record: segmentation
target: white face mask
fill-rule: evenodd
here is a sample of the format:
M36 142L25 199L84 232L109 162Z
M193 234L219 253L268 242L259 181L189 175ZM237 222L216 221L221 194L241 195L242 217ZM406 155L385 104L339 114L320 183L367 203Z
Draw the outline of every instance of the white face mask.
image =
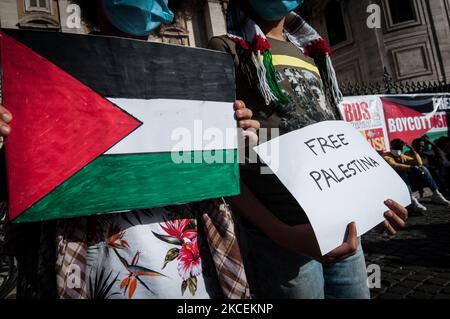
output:
M402 150L391 150L391 152L394 156L398 157L402 155Z

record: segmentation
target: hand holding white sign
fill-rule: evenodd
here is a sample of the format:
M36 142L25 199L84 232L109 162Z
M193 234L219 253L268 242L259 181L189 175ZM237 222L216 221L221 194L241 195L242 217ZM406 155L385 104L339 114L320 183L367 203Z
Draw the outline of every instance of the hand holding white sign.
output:
M399 211L396 207L385 204L386 199L393 199L401 205L406 206L410 204L410 194L405 184L394 170L386 163L357 131L350 124L340 121L320 123L292 132L254 148L260 157L278 177L302 207L309 218L319 244L322 255L326 254L341 245L344 241L348 224L352 222L356 223L359 236L385 221L384 213L387 205L391 210ZM386 216L392 224L399 224L398 217L394 212L394 216ZM275 149L279 152L271 154L267 151Z

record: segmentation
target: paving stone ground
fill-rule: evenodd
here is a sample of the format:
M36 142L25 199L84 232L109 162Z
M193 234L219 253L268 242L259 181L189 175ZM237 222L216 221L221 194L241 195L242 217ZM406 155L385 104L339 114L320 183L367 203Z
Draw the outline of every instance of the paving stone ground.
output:
M381 288L371 289L372 298L391 299L450 299L450 208L433 204L427 198L420 200L428 209L424 216L409 216L407 229L400 231L394 238L379 234L373 231L363 236L363 245L365 252L367 264L379 264L381 271Z

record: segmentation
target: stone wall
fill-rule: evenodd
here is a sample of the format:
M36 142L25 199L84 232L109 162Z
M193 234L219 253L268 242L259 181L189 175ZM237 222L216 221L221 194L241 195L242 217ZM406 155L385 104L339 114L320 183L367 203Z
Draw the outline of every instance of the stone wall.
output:
M387 0L336 0L340 3L346 31L346 40L334 46L335 55L333 59L339 79L344 82L373 82L382 80L384 67L392 76L395 81L450 81L450 0L411 0L414 5L414 20L395 25L392 21ZM221 35L226 32L225 15L226 0L208 0L203 7L198 8L192 19L179 19L172 25L163 27L148 39L156 41L200 47L205 47L212 36ZM328 3L335 0L306 0L300 12L325 38L329 38L324 11ZM17 27L23 20L23 0L0 0L0 23L2 27ZM80 28L70 28L66 23L71 11L66 10L70 0L51 0L57 9L52 19L58 23L57 28L63 32L82 33L89 32L83 24ZM378 4L381 8L382 29L368 29L367 24L367 8L369 4ZM56 26L48 23L48 28Z
M216 0L208 0L204 6L198 8L192 19L179 18L171 25L162 26L157 32L149 37L149 40L168 43L200 47L205 47L212 36L225 34L226 30L224 15L224 1ZM31 13L24 10L24 0L0 0L0 26L6 28L13 28L22 27L44 29L52 28L64 32L85 34L89 32L88 28L83 24L78 27L74 27L72 23L67 23L74 11L69 0L50 0L52 4L51 14L35 12ZM39 25L32 22L38 20L42 20ZM48 20L47 24L42 24L43 20Z
M4 0L0 1L0 21L1 27L8 28L13 28L17 27L18 19L18 17L17 0Z
M422 81L450 79L449 69L450 65L450 37L449 6L450 0L413 0L415 19L397 25L391 22L388 0L341 0L342 10L345 22L348 40L334 47L335 52L334 61L338 76L341 81L363 82L381 81L385 67L396 81L418 80ZM320 1L310 1L306 1L306 6L302 12L308 21L318 29L322 35L328 38L327 25L324 13L325 7L330 0ZM368 5L374 3L381 6L382 29L368 29L367 24L368 15L367 10Z

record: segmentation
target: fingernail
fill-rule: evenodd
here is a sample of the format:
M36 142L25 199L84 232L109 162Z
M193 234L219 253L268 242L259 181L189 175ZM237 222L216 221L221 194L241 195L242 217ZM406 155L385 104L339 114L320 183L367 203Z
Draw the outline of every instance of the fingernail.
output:
M385 215L389 217L393 217L393 213L389 211L388 212L387 211Z
M11 119L11 115L7 113L3 113L1 116L1 117L4 121L9 122Z
M387 205L392 205L392 200L386 200L385 203Z
M10 133L10 129L9 126L3 125L3 127L2 125L0 129L4 134L8 134Z

